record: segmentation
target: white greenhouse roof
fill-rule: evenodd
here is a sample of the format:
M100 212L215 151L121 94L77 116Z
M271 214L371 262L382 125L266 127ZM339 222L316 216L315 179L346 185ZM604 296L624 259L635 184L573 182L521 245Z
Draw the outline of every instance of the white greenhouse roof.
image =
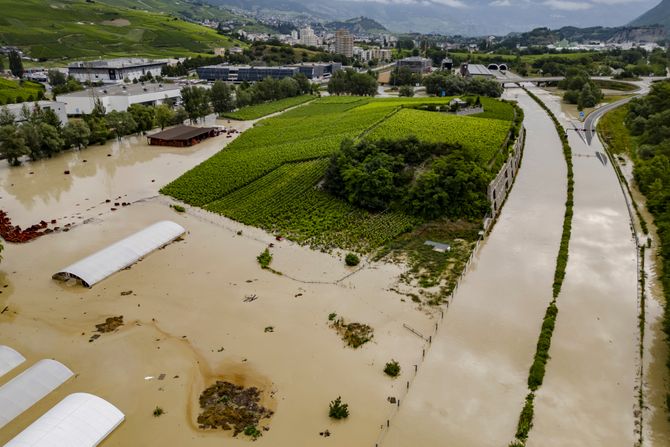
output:
M103 399L87 393L77 393L69 395L5 445L5 447L94 447L101 443L124 419L124 414L111 404Z
M47 395L67 380L73 376L73 372L62 364L54 360L46 359L39 361L29 368L5 384L0 389L0 429Z
M170 243L186 232L182 226L170 221L161 221L146 228L99 251L61 270L53 275L53 279L67 280L73 278L81 281L84 286L90 287L116 272L133 264L149 253Z
M7 346L0 345L0 377L4 376L4 375L12 370L16 367L23 363L26 359L19 353L13 349Z

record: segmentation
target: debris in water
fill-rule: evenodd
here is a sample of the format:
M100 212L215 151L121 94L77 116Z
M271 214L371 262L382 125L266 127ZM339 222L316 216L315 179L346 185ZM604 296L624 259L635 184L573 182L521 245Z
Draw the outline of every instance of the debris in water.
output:
M256 294L251 294L253 295L246 295L243 301L246 302L252 302L258 299L258 298Z
M107 333L112 332L119 328L119 327L123 325L123 316L119 316L115 317L108 317L104 323L96 324L96 331L100 333Z
M132 289L127 291L123 291L119 294L122 296L127 296L133 293Z

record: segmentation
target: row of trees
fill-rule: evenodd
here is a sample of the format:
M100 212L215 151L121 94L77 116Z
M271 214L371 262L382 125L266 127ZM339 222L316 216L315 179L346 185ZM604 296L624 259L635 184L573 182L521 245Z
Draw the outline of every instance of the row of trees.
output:
M478 95L492 97L496 98L502 95L504 88L496 81L484 78L465 78L457 76L445 71L439 71L427 76L423 79L423 84L426 88L428 94L443 96L454 96L466 94Z
M5 107L0 110L0 155L6 158L11 165L19 165L23 156L27 156L33 160L50 157L64 150L75 148L80 150L91 144L102 144L111 138L118 138L138 132L143 132L155 128L181 123L189 117L183 108L173 109L167 104L155 106L133 105L125 112L112 111L105 113L104 107L98 101L92 113L62 125L55 113L51 109L42 110L36 104L32 109L25 103L18 119Z
M189 119L194 122L213 112L220 114L228 112L242 107L310 93L314 88L305 75L300 73L292 77L283 78L279 80L270 78L251 84L245 83L240 85L236 88L221 81L216 81L210 90L203 87L195 86L184 87L181 91L181 95L184 108Z
M325 179L325 190L357 206L375 211L393 209L400 210L429 219L444 217L455 219L481 219L490 207L487 196L487 188L490 181L490 173L484 170L468 151L458 146L451 146L441 143L428 143L419 141L415 136L401 140L361 141L356 143L348 139L342 143L341 150L332 157Z
M603 98L603 93L597 84L591 79L586 71L571 67L568 71L564 80L560 81L558 87L566 91L563 98L567 103L578 105L579 110L597 105Z
M359 73L352 69L339 70L335 72L329 82L327 87L330 94L338 95L347 94L363 96L374 96L377 94L378 84L376 76L372 73Z

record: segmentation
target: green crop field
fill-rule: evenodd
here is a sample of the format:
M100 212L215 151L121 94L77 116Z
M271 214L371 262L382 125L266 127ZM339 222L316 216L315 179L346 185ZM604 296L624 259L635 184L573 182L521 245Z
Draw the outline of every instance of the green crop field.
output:
M44 93L44 89L41 84L28 81L19 82L0 78L0 105L5 104L27 101L33 101L38 100L40 93Z
M276 113L301 104L314 99L314 96L308 95L301 95L303 96L291 97L256 105L244 107L234 112L226 113L222 114L222 117L237 120L254 120L271 114Z
M341 142L347 138L406 137L412 134L423 140L458 144L477 153L484 163L503 146L511 126L511 121L474 117L463 117L403 108L404 105L431 104L445 105L451 98L376 99L352 97L325 97L277 116L262 120L217 154L164 187L161 192L185 202L318 248L337 247L369 252L420 224L418 218L399 212L369 213L321 190L318 186L329 164L330 156L339 150ZM489 103L490 114L504 117L510 104Z
M88 3L83 0L62 0L58 2L48 2L37 0L0 0L0 10L4 11L0 18L0 43L20 47L32 57L43 59L88 59L106 57L125 57L129 56L164 57L191 56L208 52L211 48L233 46L239 42L217 34L215 30L179 19L170 15L112 6L98 2Z
M510 123L501 120L461 116L411 109L403 109L385 121L370 132L367 137L371 139L379 139L384 138L397 139L413 134L423 140L433 142L444 142L454 145L459 144L477 154L482 162L487 163L499 152L510 130Z

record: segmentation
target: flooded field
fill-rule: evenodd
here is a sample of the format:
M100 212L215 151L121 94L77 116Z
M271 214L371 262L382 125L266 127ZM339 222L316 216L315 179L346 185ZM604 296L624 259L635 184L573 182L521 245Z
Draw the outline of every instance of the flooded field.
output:
M262 405L276 412L257 444L277 446L314 445L323 439L318 433L330 430L329 442L336 445L372 445L390 405L386 398L395 395L403 379L393 380L383 374L384 363L394 358L407 367L421 349L422 341L403 327L403 323L422 331L434 325L431 315L421 311L408 298L390 291L402 270L394 265L366 265L359 271L349 269L338 256L316 252L197 209L176 214L167 198L155 197L161 185L218 151L227 139L219 137L189 149L152 148L132 138L12 169L0 163L0 203L17 224L26 225L46 218L78 223L71 231L51 234L23 245L5 244L0 272L0 309L8 308L0 317L0 341L20 351L29 361L0 381L5 382L40 358L56 358L74 371L76 376L0 431L0 444L9 440L66 395L80 391L97 394L115 405L127 416L125 422L102 444L106 446L217 445L247 445L247 438L231 439L228 433L197 429L198 393L218 379L263 389ZM188 229L185 237L89 289L52 280L52 273L146 226L168 218ZM373 340L357 350L348 348L328 324L328 315L333 312L349 321L369 324L374 330ZM333 423L328 417L328 403L340 395L352 412L347 422ZM273 267L285 275L281 276L260 269L255 258L269 243L275 243ZM123 316L123 326L90 342L97 325L114 316ZM117 197L133 204L110 211ZM152 414L157 405L166 412L158 418Z
M524 110L527 135L525 154L516 182L497 223L460 287L446 315L441 329L397 417L393 422L383 445L402 447L410 445L425 446L450 445L458 446L497 447L508 444L513 438L520 409L527 391L526 381L544 311L551 298L551 289L564 209L566 182L566 170L559 139L548 117L531 98L519 89L508 91L509 99L517 99Z

